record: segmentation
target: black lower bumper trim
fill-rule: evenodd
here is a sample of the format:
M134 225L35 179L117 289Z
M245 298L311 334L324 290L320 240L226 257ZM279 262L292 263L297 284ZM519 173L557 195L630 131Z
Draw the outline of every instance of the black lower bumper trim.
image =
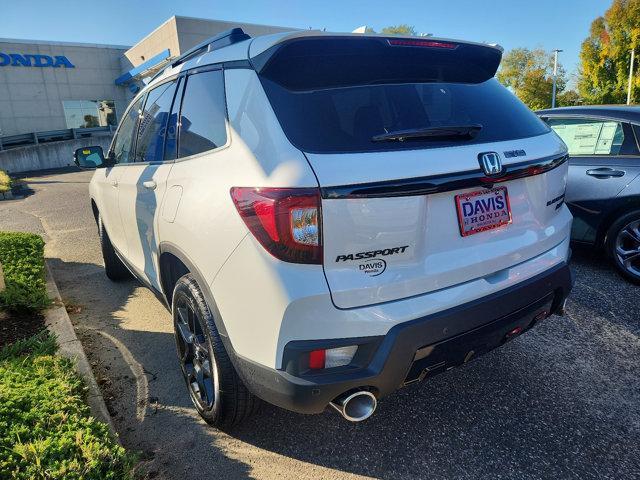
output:
M447 340L420 348L415 354L413 363L404 381L405 385L421 380L465 363L505 343L521 333L534 326L534 324L550 315L555 295L550 293L548 296L533 304L516 311L511 314L470 331Z
M372 337L371 341L376 347L367 365L359 368L345 367L328 373L293 375L285 371L271 369L232 354L236 368L249 389L267 402L301 413L320 413L336 396L355 388L368 388L380 399L404 385L436 374L461 364L505 343L513 336L530 328L540 319L560 310L573 285L573 277L567 264L563 263L544 273L489 296L440 312L396 325L383 337ZM323 340L309 342L289 342L284 351L300 350L299 344L322 346ZM335 346L336 339L325 342ZM349 344L349 339L345 339L343 344Z

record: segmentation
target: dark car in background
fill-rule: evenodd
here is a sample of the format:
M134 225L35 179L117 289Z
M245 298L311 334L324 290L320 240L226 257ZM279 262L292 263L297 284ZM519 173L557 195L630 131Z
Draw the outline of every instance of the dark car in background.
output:
M621 274L629 280L640 283L640 106L581 106L559 108L537 111L538 115L562 138L569 150L569 172L565 200L574 217L572 236L573 241L592 245L598 248L604 248Z

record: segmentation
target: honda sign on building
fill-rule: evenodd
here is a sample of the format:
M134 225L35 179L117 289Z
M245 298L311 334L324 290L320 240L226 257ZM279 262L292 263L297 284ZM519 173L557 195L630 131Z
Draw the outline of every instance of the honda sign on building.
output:
M10 66L25 67L47 67L58 68L62 67L67 68L75 68L75 66L70 62L66 56L61 55L53 56L37 54L30 54L6 53L0 52L0 67Z

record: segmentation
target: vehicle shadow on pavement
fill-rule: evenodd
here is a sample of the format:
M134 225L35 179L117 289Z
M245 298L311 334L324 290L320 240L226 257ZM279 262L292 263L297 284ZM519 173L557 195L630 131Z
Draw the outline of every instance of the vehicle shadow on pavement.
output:
M210 478L212 472L216 471L217 478L249 478L251 468L244 462L231 458L216 443L225 435L207 426L193 409L177 362L170 314L151 292L134 280L115 283L108 280L101 265L49 259L49 262L77 333L83 345L120 437L127 448L140 453L150 478ZM132 310L132 304L141 304L145 310ZM150 330L141 330L139 325L148 326ZM156 331L159 324L167 331Z
M640 393L637 387L640 349L640 302L637 287L622 280L605 260L588 252L580 252L573 261L578 281L568 304L566 317L549 317L534 329L499 349L459 369L451 371L418 385L404 389L381 401L377 412L363 424L350 424L331 411L320 416L303 416L270 407L234 432L237 438L258 447L306 462L352 473L387 478L624 478L639 472ZM595 298L592 289L598 289L600 298Z
M327 477L355 474L384 478L463 478L494 477L623 478L638 470L640 424L637 359L640 354L638 288L621 280L606 263L579 255L573 259L578 282L568 304L568 316L548 318L532 331L464 367L400 391L380 402L378 410L367 422L351 425L331 410L316 416L300 415L267 405L256 415L227 435L204 424L191 405L177 363L170 315L151 293L133 280L115 284L106 279L101 265L54 260L50 261L64 299L80 311L71 315L125 446L142 452L151 477L245 478L283 475Z

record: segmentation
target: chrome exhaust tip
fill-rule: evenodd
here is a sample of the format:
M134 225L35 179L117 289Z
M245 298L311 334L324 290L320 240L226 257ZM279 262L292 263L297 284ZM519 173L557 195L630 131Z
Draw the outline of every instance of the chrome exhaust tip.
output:
M555 313L560 316L565 316L566 314L566 307L568 298L565 298L562 302L561 306L559 307Z
M374 413L377 406L377 401L375 396L369 391L362 390L349 394L343 394L332 401L329 405L339 412L345 419L351 422L358 422L366 420Z

